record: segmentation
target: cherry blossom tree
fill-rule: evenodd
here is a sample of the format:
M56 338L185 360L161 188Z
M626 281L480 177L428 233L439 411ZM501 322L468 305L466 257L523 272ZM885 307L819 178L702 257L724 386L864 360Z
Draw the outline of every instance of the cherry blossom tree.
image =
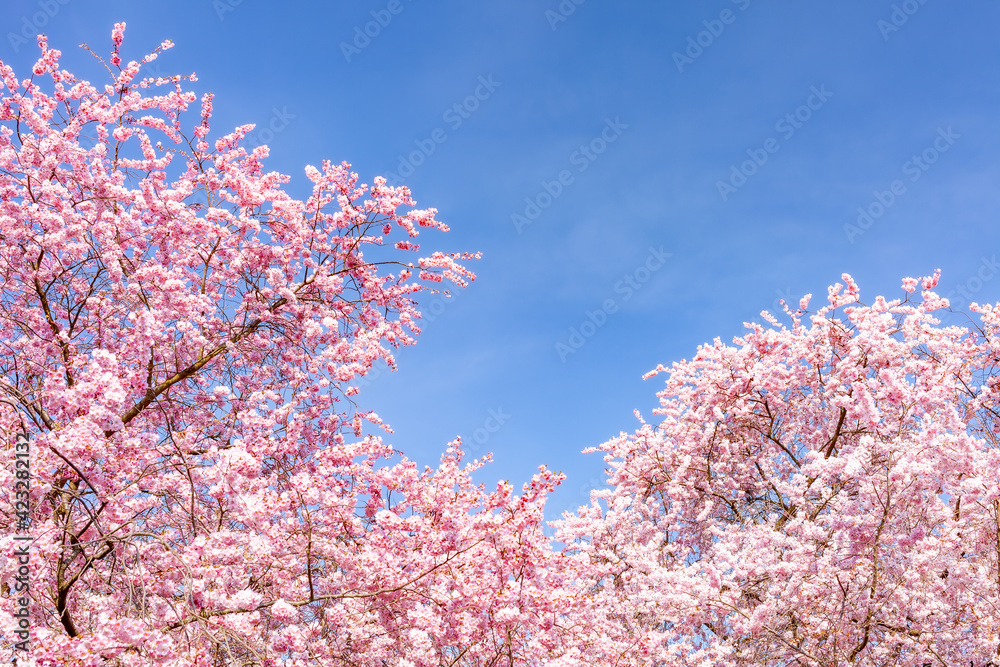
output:
M592 603L585 616L597 635L586 656L593 665L901 665L980 666L1000 664L1000 306L972 306L980 321L971 327L943 326L934 316L949 305L934 292L939 275L903 282L906 293L922 286L921 296L862 305L857 287L848 274L829 291L828 305L809 313L807 296L793 312L786 304L787 326L764 312L770 327L754 324L730 346L716 340L699 348L694 358L652 371L667 374L657 413L664 419L600 445L609 466L609 488L592 494L591 504L560 522L560 539L574 543L589 557Z
M262 169L268 147L245 150L250 124L210 141L211 94L200 99L200 117L189 128L183 119L197 97L183 88L188 77L142 78L139 70L172 45L167 41L140 61L125 62L120 52L125 24L115 25L108 84L97 87L59 68L61 53L39 37L40 57L25 80L0 62L0 425L0 486L14 489L14 436L23 429L31 441L30 548L31 665L525 665L565 653L560 621L577 561L555 555L541 529L544 499L561 478L543 468L518 496L505 482L488 492L470 479L484 460L463 465L460 441L450 444L437 469L420 469L377 436L379 417L356 404L357 382L379 359L394 367L393 348L413 343L419 331L417 296L445 280L464 287L474 276L460 263L475 256L437 252L410 262L420 228L447 231L432 209L414 209L408 188L361 184L347 163L305 168L312 194L302 201L285 192L289 177ZM1 635L6 646L17 642L12 589L15 508L10 497L0 500Z

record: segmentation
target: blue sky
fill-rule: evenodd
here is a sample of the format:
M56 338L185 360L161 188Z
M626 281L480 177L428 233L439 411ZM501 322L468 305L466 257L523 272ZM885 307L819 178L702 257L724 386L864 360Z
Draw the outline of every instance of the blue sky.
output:
M579 451L637 427L635 408L650 420L662 378L640 379L654 366L693 356L698 344L720 337L727 342L778 300L813 293L818 304L844 271L855 276L868 303L878 294L901 296L900 278L943 270L940 292L956 300L999 301L1000 181L1000 44L996 39L1000 5L985 0L951 3L940 0L820 0L802 3L725 0L659 3L550 0L457 3L404 0L349 2L6 0L0 58L24 76L38 51L20 36L45 31L72 71L100 76L80 42L107 54L113 22L127 21L124 57L139 58L166 38L177 45L155 64L162 75L198 73L197 92L215 92L215 130L256 122L255 139L271 146L268 167L292 175L292 194L306 195L305 164L347 160L366 183L383 174L409 186L420 207L435 207L452 232L422 236L424 250L483 251L475 283L451 301L429 300L422 340L398 354L399 370L372 378L358 397L394 427L393 443L420 463L434 465L449 440L461 434L474 454L492 451L496 460L476 477L491 486L499 478L521 484L543 463L570 477L548 505L550 519L587 501L605 463Z

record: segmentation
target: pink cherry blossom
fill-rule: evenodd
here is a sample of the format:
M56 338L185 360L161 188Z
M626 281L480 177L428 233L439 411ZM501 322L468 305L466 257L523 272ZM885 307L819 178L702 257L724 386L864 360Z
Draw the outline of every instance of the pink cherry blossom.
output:
M84 666L353 665L525 664L564 654L568 634L558 627L580 559L555 553L543 531L542 507L561 477L543 468L518 496L504 483L489 491L470 480L486 459L463 464L460 441L449 444L437 468L421 469L371 432L384 426L376 413L361 406L358 382L379 360L394 368L393 348L414 343L420 315L415 298L443 279L462 287L475 277L462 263L479 255L435 253L411 260L420 231L447 231L432 209L416 209L407 187L389 187L380 176L369 187L343 162L306 167L312 193L301 201L284 190L291 177L264 169L265 146L248 153L242 142L250 125L218 138L211 134L212 98L184 90L184 76L140 80L135 60L121 68L122 23L113 28L112 82L97 87L60 69L60 56L42 37L34 76L22 80L0 62L0 417L0 485L14 487L14 434L24 428L31 439L31 664ZM17 572L13 500L0 498L0 580L8 583ZM6 651L15 638L14 597L0 596L0 631Z
M789 325L746 324L748 332L727 346L718 339L699 348L694 358L652 372L666 374L666 386L659 392L661 420L601 445L609 468L609 488L593 492L591 504L559 522L559 539L572 544L589 559L590 601L574 620L594 626L597 636L580 659L588 665L991 665L1000 662L1000 466L997 365L1000 360L1000 307L976 306L982 322L974 329L942 325L936 317L948 303L933 292L940 274L903 281L904 291L924 287L919 301L876 299L873 306L862 305L857 284L847 275L829 290L829 304L814 313L785 309Z
M288 195L290 176L265 170L266 146L246 152L247 124L219 137L212 132L213 97L184 90L195 75L139 79L138 71L173 44L166 42L139 61L122 60L124 24L114 25L108 82L96 86L60 69L62 54L39 37L40 56L24 80L0 62L0 484L14 489L15 434L25 431L31 440L31 526L16 526L13 496L0 496L0 582L17 576L16 538L30 535L30 664L83 666L518 666L984 665L1000 663L1000 305L973 305L973 328L941 325L948 302L935 293L940 274L903 280L904 299L864 301L851 275L829 288L826 306L810 313L808 295L781 320L766 312L729 346L716 337L688 359L650 372L665 377L657 418L600 446L608 466L608 487L593 492L590 504L556 522L559 549L544 533L544 502L564 477L544 467L517 493L506 481L489 488L471 480L490 457L467 462L459 439L447 444L437 466L421 468L386 441L392 430L365 404L361 378L420 334L418 298L445 281L462 288L476 276L464 265L478 254L420 251L417 236L448 230L433 208L418 209L408 190L376 176L368 186L343 162L306 166L307 198ZM16 636L15 598L7 587L0 595L0 634L7 648Z

